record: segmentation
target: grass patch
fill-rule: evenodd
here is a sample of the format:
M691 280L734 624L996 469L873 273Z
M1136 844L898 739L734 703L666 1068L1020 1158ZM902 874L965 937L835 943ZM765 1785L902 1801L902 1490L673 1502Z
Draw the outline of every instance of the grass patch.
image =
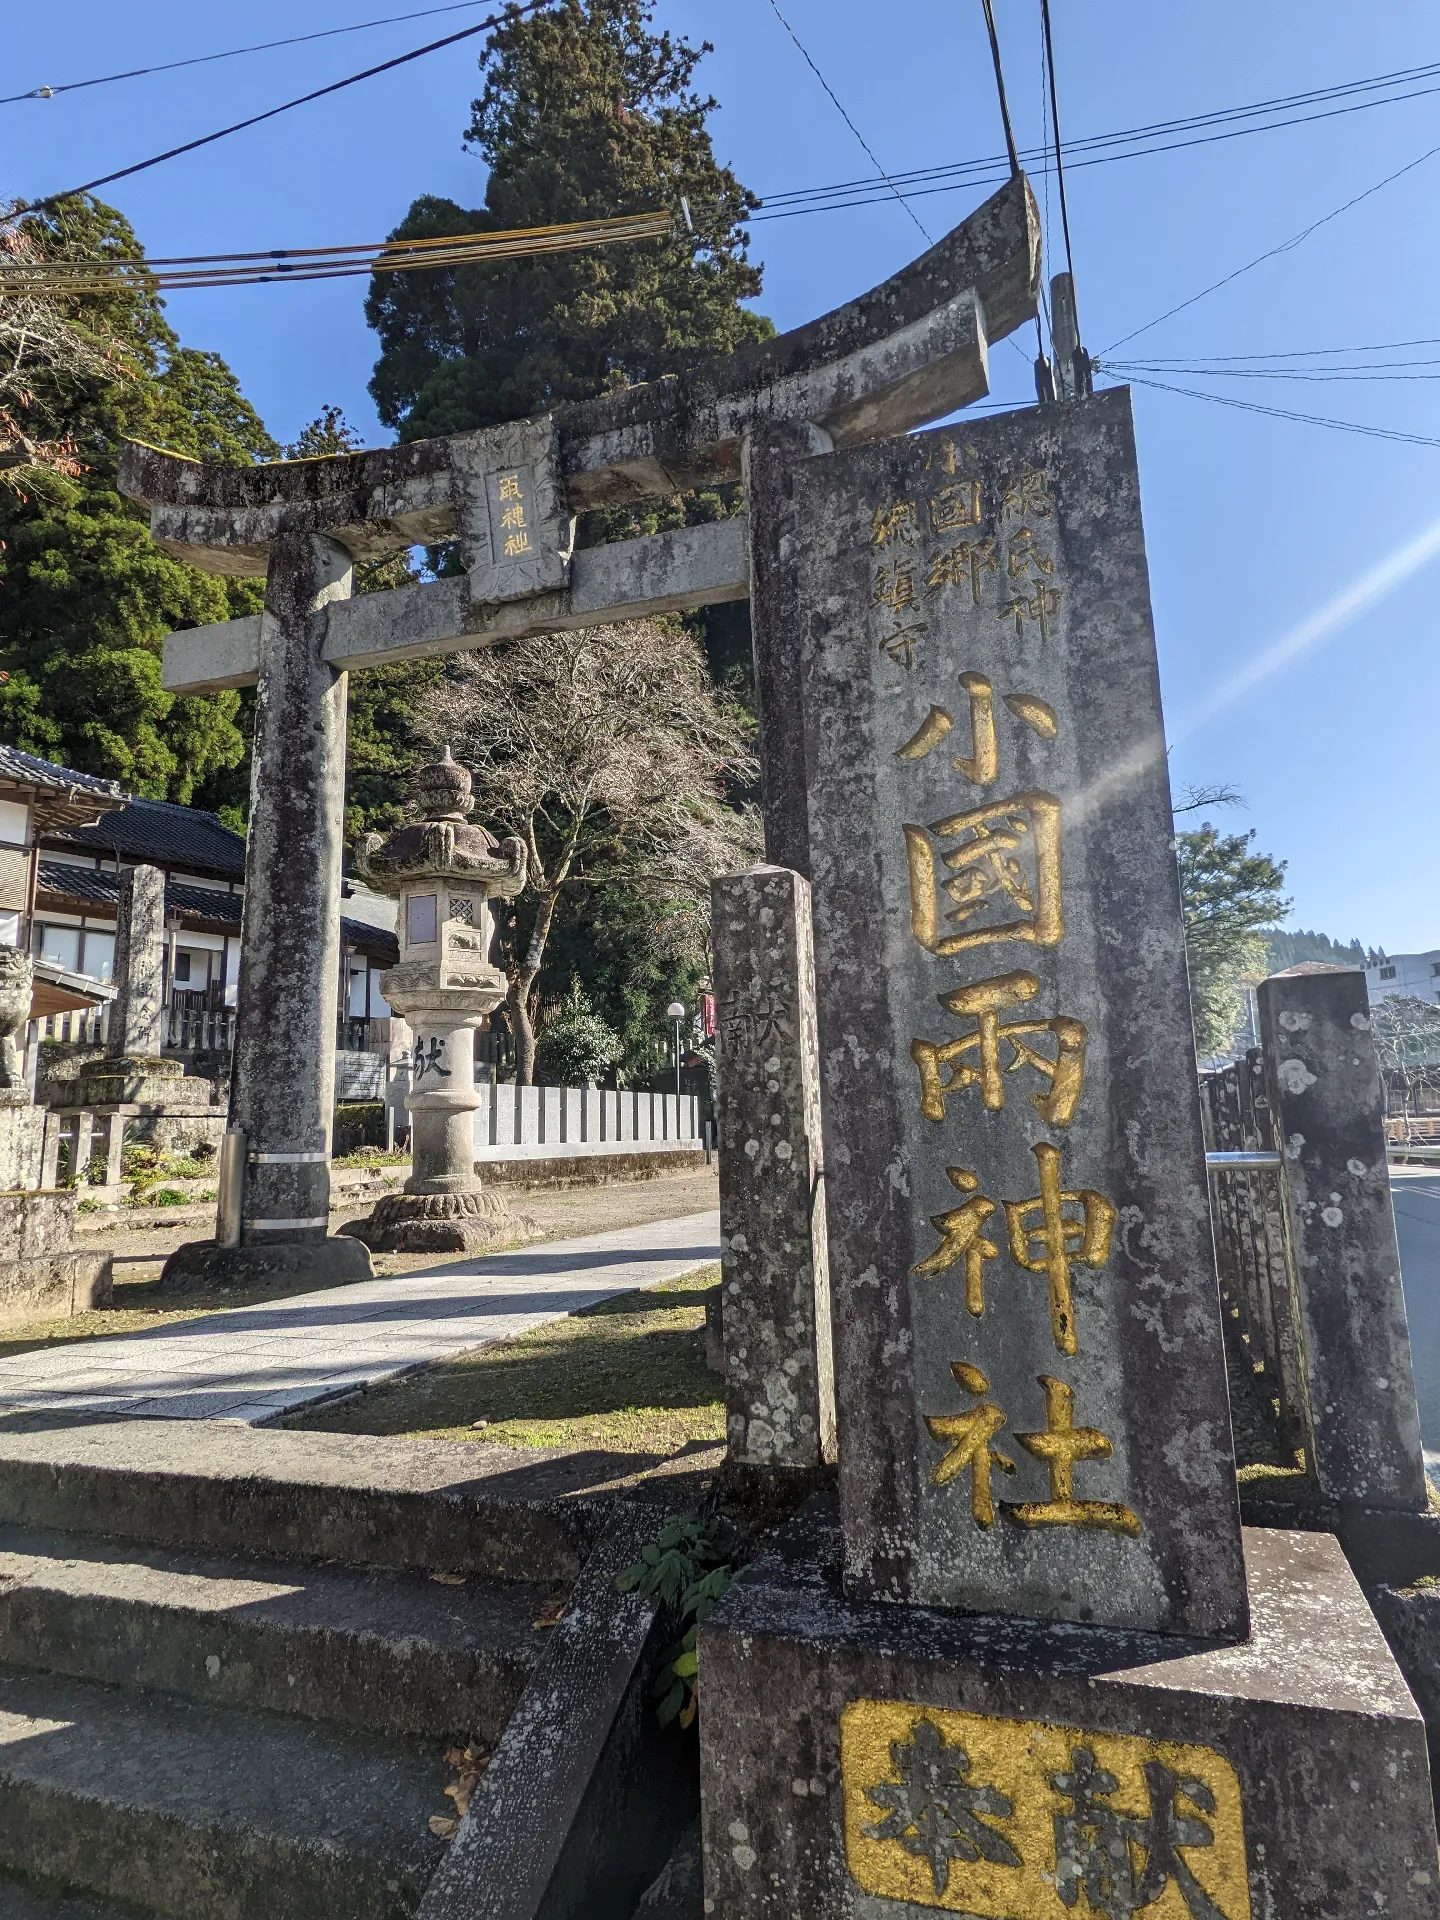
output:
M719 1443L726 1437L721 1379L704 1364L704 1306L695 1294L719 1280L718 1265L657 1287L628 1293L516 1337L438 1365L337 1407L297 1416L286 1425L318 1430L480 1441L519 1448L584 1447L623 1453L670 1455L694 1441Z

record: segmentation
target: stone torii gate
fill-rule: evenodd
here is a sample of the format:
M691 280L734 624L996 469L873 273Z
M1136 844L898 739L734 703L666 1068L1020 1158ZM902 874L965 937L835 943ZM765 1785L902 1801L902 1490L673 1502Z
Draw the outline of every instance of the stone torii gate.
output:
M772 625L767 576L786 534L784 509L766 489L765 513L572 552L576 513L749 477L756 463L797 443L818 452L901 434L981 399L988 391L987 348L1034 316L1040 272L1039 220L1028 182L1020 175L893 279L808 325L693 371L494 428L360 453L247 467L214 467L129 442L120 461L121 490L151 507L151 533L165 551L212 573L266 578L263 614L170 635L164 647L163 686L181 696L258 683L238 1005L229 1123L246 1141L238 1246L193 1249L202 1267L367 1272L369 1255L357 1240L327 1237L337 984L348 668L482 647L529 635L750 597L755 634L768 858L805 871L808 865L795 648ZM464 575L351 599L352 563L458 539Z

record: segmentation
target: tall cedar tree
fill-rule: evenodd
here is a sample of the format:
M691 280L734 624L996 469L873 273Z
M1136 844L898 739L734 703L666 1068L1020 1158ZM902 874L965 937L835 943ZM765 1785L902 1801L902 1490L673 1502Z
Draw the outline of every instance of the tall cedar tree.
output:
M169 558L150 541L145 510L118 495L116 476L119 439L130 435L189 456L237 464L280 453L221 357L180 346L152 283L138 275L121 291L82 295L60 302L61 316L105 357L38 371L27 401L38 438L61 434L72 447L78 472L13 467L0 491L0 670L0 738L26 750L119 781L131 792L185 802L223 796L245 756L238 692L176 699L160 686L160 658L165 633L250 613L261 603L258 582L216 579ZM45 258L108 256L141 262L144 253L124 216L100 201L70 198L24 224Z
M484 208L471 210L435 196L416 200L394 237L435 237L666 208L675 213L675 232L664 240L453 270L376 277L366 308L382 346L371 387L381 418L407 440L491 425L677 371L774 334L771 322L741 305L760 294L761 271L749 261L745 221L758 202L714 156L706 123L715 103L691 87L702 48L648 30L653 11L640 0L569 0L540 17L507 20L486 43L484 92L474 105L466 140L490 168ZM577 976L623 1039L628 1072L648 1072L650 1041L667 1032L662 1009L677 996L693 1006L704 956L678 953L662 930L667 914L654 886L637 875L596 877L575 901L557 898L539 974L522 989L526 1015L512 1017L522 1055L528 1055L534 1020L558 1005ZM580 544L721 516L735 509L737 489L587 516ZM744 706L749 696L749 633L745 607L719 607L692 618L715 678ZM736 777L730 797L743 801L747 783Z
M761 272L748 261L744 219L759 203L714 157L706 121L716 103L690 87L704 48L647 30L652 10L641 0L570 0L543 15L507 19L487 43L485 85L465 138L490 167L484 209L471 210L435 196L417 200L393 238L431 237L669 209L677 223L669 238L443 272L385 275L374 282L366 310L383 348L370 387L382 419L408 440L497 424L629 383L648 381L770 334L770 323L739 305L760 293Z

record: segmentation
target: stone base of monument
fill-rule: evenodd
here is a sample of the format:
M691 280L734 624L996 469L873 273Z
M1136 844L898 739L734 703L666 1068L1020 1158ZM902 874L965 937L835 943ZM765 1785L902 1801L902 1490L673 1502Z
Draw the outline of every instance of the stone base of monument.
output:
M34 1320L66 1317L112 1305L112 1255L107 1252L77 1251L73 1245L75 1194L61 1191L0 1192L0 1326L23 1324Z
M162 1271L158 1290L168 1293L248 1288L277 1281L341 1284L375 1277L368 1247L355 1239L334 1236L312 1241L257 1241L234 1248L221 1248L212 1240L185 1243L167 1258Z
M733 1920L913 1920L940 1909L979 1920L1064 1920L1076 1914L1210 1920L1353 1920L1366 1913L1429 1920L1440 1914L1440 1876L1423 1723L1336 1541L1323 1534L1246 1530L1245 1549L1253 1623L1247 1643L1228 1646L1106 1629L850 1601L841 1590L839 1527L824 1499L812 1502L731 1589L699 1634L706 1910Z
M215 1105L215 1086L210 1080L185 1073L183 1062L160 1056L140 1055L116 1058L101 1058L85 1063L75 1081L74 1104L93 1109L123 1107L135 1116L127 1121L127 1136L169 1153L193 1152L198 1148L218 1149L226 1128L225 1112Z
M0 1088L0 1193L34 1188L39 1182L43 1141L44 1111L33 1104L25 1088Z
M359 1240L375 1252L482 1252L539 1238L542 1229L527 1215L512 1212L503 1200L483 1189L458 1193L430 1194L398 1193L384 1197L367 1218L349 1223L338 1231Z

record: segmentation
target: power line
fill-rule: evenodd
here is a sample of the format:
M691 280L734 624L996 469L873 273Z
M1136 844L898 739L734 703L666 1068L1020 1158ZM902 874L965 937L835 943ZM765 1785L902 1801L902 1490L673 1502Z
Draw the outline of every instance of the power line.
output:
M1415 434L1287 410L1226 395L1204 392L1133 374L1132 383L1190 398L1279 419L1403 443L1440 448L1440 438Z
M1253 126L1220 126L1218 131L1197 132L1194 138L1167 141L1166 134L1213 127L1234 118L1286 111L1293 104L1373 88L1396 81L1440 74L1440 64L1301 96L1294 96L1133 129L1067 141L1067 164L1071 169L1159 155L1254 134L1276 131L1440 93L1440 85L1424 87L1317 113L1296 115ZM994 155L891 175L890 179L914 198L1000 182L1006 175L1007 155ZM759 219L785 218L808 212L841 210L872 203L877 197L869 180L853 180L824 186L764 195ZM1019 150L1022 166L1048 168L1048 146Z
M283 278L309 280L394 271L430 270L664 236L674 228L672 214L661 212L487 233L309 249L276 249L258 253L183 257L161 260L129 261L107 257L0 263L0 297L46 295L64 297L141 287L153 291L267 283Z
M1153 328L1269 260L1296 247L1317 230L1440 153L1440 145L1436 145L1317 219L1295 234L1113 343L1104 352L1108 353Z
M451 4L432 7L354 24L158 64L56 86L41 86L16 95L0 97L0 105L19 103L27 100L52 98L70 92L271 50L349 34L378 27L473 8L486 0L451 0Z
M28 213L52 206L58 201L108 185L270 119L299 106L334 93L493 28L508 19L521 17L551 4L553 0L527 0L525 4L506 9L460 31L298 97L273 108L83 184L30 203L20 212Z
M1386 343L1318 348L1279 350L1207 357L1207 364L1216 365L1226 362L1269 360L1289 360L1333 355L1396 351L1418 346L1440 345L1440 335ZM1180 359L1193 360L1198 356L1158 357L1137 364L1153 369L1178 366Z
M933 244L931 237L904 196L894 184L865 139L779 7L778 0L769 0L773 10L787 33L882 179L891 190L929 245Z
M998 36L994 18L992 0L982 0L983 9L988 35L1011 176L1017 175L1021 170L1007 101Z

